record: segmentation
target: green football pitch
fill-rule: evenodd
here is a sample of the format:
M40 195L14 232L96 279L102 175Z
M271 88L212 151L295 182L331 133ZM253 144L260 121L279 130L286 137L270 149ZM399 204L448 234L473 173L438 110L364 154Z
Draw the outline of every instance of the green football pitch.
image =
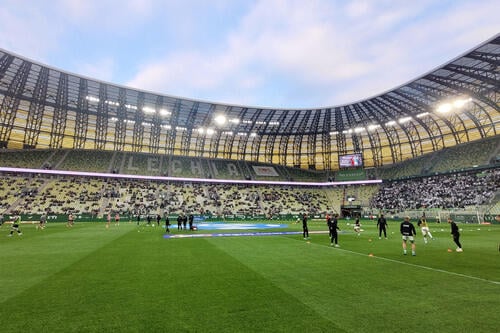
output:
M434 240L425 245L420 233L416 240L417 256L403 255L398 222L389 222L388 239L379 239L373 222L362 221L364 230L360 236L356 235L346 220L339 222L342 231L339 235L340 248L331 247L327 233L312 233L327 230L324 222L310 222L310 240L304 240L301 234L262 236L216 237L164 239L164 228L140 226L128 222L107 229L100 223L77 223L72 229L58 223L49 224L45 230L36 230L35 225L22 225L23 236L7 237L11 225L0 227L0 332L381 332L498 332L500 325L498 310L500 306L500 225L461 225L464 253L456 253L447 224L431 224ZM301 231L301 224L290 223L288 228L270 231ZM174 228L173 234L191 234ZM199 230L191 233L222 232Z

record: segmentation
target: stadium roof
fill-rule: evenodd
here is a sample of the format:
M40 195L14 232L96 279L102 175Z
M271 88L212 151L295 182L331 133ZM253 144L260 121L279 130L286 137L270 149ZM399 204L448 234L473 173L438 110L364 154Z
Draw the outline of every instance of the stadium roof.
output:
M346 105L305 109L282 109L223 104L159 94L125 87L80 76L46 66L0 49L0 148L58 148L119 150L214 158L239 159L315 169L338 169L338 155L357 152L362 153L367 166L378 166L390 164L455 145L497 135L499 130L500 82L500 33L468 52L410 82L379 95Z

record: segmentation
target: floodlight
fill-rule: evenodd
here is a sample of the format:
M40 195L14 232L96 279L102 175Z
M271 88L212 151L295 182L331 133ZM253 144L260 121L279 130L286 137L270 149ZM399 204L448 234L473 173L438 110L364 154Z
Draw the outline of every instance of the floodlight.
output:
M165 109L160 109L159 113L160 113L161 116L167 116L171 114L171 112Z
M227 121L227 118L223 115L218 115L216 116L215 116L214 120L216 124L220 126L224 125Z
M441 104L437 109L437 111L441 113L445 113L449 112L452 108L452 105L449 103L443 103L445 104Z
M473 100L470 98L466 98L468 99L459 99L453 102L453 106L456 108L460 108L462 107L469 102Z
M99 98L92 96L86 96L86 99L89 101L94 102L98 102L100 101Z

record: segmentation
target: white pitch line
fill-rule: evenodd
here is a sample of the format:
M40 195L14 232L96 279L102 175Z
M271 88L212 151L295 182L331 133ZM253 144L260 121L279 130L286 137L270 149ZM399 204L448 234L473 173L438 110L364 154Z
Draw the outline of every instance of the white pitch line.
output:
M392 259L376 256L372 257L375 258L391 262L393 262L406 265L415 267L443 273L457 276L472 279L490 283L498 285L500 285L500 281L497 281L485 279L477 277L459 273L452 272L440 269L414 264L400 261ZM343 249L335 248L335 250L339 250L359 255L366 256L370 256L363 253L361 253L349 250Z

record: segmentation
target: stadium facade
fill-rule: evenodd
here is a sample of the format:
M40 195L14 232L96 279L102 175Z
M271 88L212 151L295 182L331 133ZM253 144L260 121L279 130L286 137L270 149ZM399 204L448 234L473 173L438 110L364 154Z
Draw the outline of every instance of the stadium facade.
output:
M272 164L314 170L339 170L339 156L350 154L362 154L364 167L378 167L392 164L465 143L497 136L500 130L500 33L470 51L410 82L379 95L346 105L305 109L282 109L223 104L165 95L125 87L88 78L44 65L0 49L0 147L8 149L80 149L160 154L175 156L226 159Z

